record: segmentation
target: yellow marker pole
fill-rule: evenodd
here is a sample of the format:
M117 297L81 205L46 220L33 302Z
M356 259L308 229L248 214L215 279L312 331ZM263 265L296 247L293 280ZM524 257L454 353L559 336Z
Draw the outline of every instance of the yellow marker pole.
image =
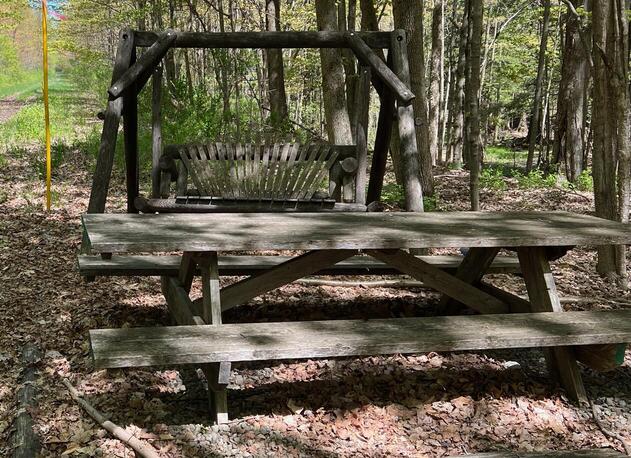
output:
M52 171L51 146L50 124L49 107L48 82L48 51L47 28L47 5L46 0L42 0L42 24L43 46L43 93L45 117L45 131L46 153L46 208L49 212L51 208L51 193Z

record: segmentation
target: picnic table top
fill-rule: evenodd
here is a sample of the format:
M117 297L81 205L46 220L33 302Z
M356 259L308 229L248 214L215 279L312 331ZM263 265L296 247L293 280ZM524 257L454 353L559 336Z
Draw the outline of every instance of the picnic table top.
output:
M390 213L243 213L217 214L86 214L82 216L83 227L93 252L134 252L259 250L376 249L411 248L553 246L631 244L631 226L587 215L564 212L443 212L417 213L394 212Z

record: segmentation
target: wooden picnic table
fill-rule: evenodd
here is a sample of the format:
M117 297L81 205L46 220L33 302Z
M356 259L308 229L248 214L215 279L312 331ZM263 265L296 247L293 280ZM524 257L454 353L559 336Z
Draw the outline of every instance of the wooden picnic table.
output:
M631 228L627 225L590 216L560 212L447 212L443 213L380 213L278 214L262 213L138 215L134 214L85 214L82 220L87 244L94 253L142 253L183 252L178 277L162 276L162 289L170 311L179 326L175 334L138 329L90 331L94 359L98 367L129 367L148 364L199 363L206 374L211 392L211 404L218 422L227 421L227 388L231 361L243 360L363 354L424 351L435 346L437 350L547 346L546 357L551 374L556 374L571 399L587 399L574 353L568 346L631 341L631 324L619 325L621 317L564 313L547 322L539 312L562 312L548 259L575 245L631 244ZM432 322L407 318L380 323L368 321L321 322L307 327L287 322L277 326L256 324L215 327L221 324L221 312L242 304L255 297L360 254L367 254L443 293L442 303L447 309L461 303L482 314L522 313L519 317L488 320L478 323L467 316ZM301 250L306 252L225 288L219 286L218 251ZM482 278L501 248L516 250L529 297L529 301L482 282ZM470 248L455 273L449 274L403 249L461 247ZM199 307L188 297L195 272L202 272L202 303ZM379 342L356 337L363 332L379 336ZM302 334L307 340L302 350L295 350ZM436 333L433 340L421 337L421 331ZM206 341L210 349L190 350ZM536 326L540 333L527 333L529 326ZM450 328L442 335L435 329ZM151 338L151 345L138 344ZM339 342L331 337L337 332ZM356 341L358 346L343 343Z

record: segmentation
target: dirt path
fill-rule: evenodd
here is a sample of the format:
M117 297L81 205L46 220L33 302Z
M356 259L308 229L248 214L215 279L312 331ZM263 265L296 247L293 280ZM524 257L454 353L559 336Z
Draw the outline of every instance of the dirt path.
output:
M15 97L17 96L11 96L0 100L0 124L1 124L7 121L25 106L28 102L24 100L20 100Z

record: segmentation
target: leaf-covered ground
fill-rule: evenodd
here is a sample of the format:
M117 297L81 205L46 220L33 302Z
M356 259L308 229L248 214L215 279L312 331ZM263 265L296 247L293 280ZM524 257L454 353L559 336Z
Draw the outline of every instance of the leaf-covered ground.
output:
M104 278L85 284L75 269L80 239L79 216L87 207L90 162L78 151L67 158L54 176L55 208L51 213L42 212L43 188L33 155L7 159L0 172L0 325L0 456L8 455L21 369L20 350L26 342L36 342L45 354L40 366L37 407L32 411L45 456L133 456L132 450L110 437L73 402L59 379L66 378L97 408L115 422L150 443L166 457L247 456L304 456L325 457L378 456L444 456L494 450L572 449L610 447L622 450L620 443L606 438L593 420L590 409L569 403L560 389L550 384L541 353L537 350L375 357L237 364L232 374L229 397L231 423L217 427L208 423L206 389L194 368L94 371L88 351L88 329L97 328L158 325L168 319L156 278ZM250 321L431 315L439 295L426 289L304 287L294 283L230 312L225 321ZM631 297L595 275L595 251L581 247L554 264L559 289L567 309L605 309L631 306ZM584 369L584 380L604 425L631 441L631 359L628 353L625 365L605 375ZM482 194L484 210L563 209L585 213L592 207L590 196L557 189L521 190L510 182L507 192ZM467 177L462 172L446 171L438 177L439 209L466 209ZM491 281L521 295L526 292L518 276L497 275ZM116 175L111 193L112 212L123 209L122 176Z

